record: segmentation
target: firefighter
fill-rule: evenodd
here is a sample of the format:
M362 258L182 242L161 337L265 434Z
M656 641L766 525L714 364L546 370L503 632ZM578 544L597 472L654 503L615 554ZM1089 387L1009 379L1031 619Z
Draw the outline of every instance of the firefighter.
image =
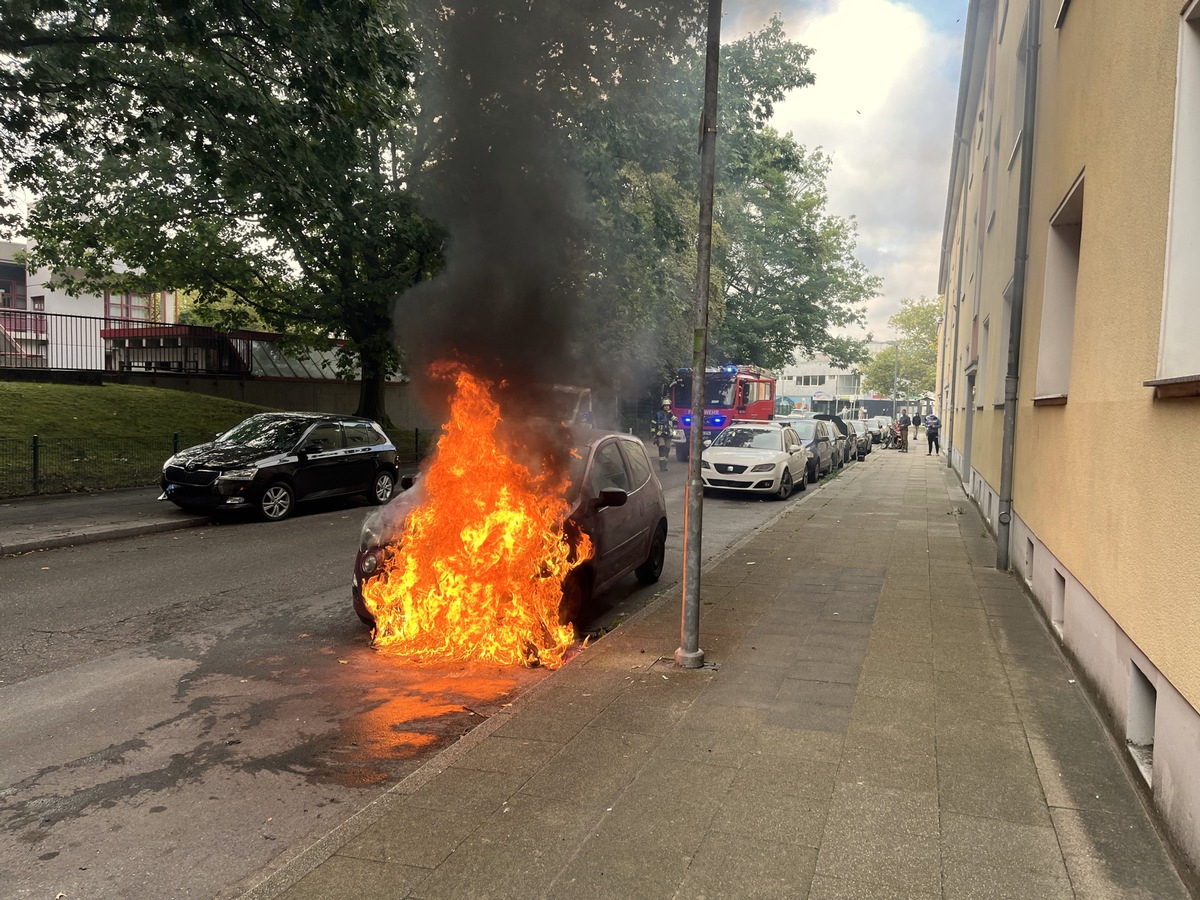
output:
M664 399L652 423L651 436L658 449L660 471L667 471L668 458L672 444L672 430L678 426L678 421L672 413L669 399Z

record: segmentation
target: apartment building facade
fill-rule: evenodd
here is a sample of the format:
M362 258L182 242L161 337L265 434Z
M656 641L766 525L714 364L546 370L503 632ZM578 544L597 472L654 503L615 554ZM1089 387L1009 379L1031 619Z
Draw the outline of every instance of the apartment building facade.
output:
M1200 489L1200 472L1186 450L1200 438L1200 0L970 0L939 279L945 301L937 389L953 465L998 538L998 562L1022 576L1068 653L1082 669L1178 849L1200 871L1200 513L1192 499Z

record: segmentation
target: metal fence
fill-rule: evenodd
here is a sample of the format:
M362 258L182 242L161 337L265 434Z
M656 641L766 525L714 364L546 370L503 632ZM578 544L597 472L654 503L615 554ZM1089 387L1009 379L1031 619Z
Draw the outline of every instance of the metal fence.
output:
M212 327L154 322L141 319L118 319L0 308L0 368L66 371L151 372L278 378L335 379L339 375L334 351L281 351L276 334L244 330L224 331Z
M179 450L211 440L211 435L185 435L177 432L160 438L116 439L90 438L49 438L35 435L27 439L0 439L0 497L93 491L125 487L149 486L158 482L164 461ZM437 430L412 428L390 434L397 448L397 464L403 470L418 465L430 450L438 435Z

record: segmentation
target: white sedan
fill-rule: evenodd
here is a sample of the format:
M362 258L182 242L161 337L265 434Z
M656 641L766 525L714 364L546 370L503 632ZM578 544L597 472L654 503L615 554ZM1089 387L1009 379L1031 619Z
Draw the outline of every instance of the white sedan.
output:
M701 459L701 475L705 489L739 490L772 495L782 500L789 497L796 485L805 490L809 454L799 437L791 427L783 423L764 421L760 422L735 422L720 433L703 451Z

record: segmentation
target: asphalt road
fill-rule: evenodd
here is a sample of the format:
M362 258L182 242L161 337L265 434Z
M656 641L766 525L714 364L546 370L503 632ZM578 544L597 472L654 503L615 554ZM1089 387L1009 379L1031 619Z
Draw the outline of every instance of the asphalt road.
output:
M0 559L0 897L141 898L238 896L277 865L324 835L548 672L490 667L411 667L375 652L348 603L351 568L364 508L331 507L280 523L236 522ZM684 466L673 461L664 481L671 527L663 579L646 589L631 576L601 597L591 629L601 634L678 582L682 566ZM717 555L783 510L778 502L724 496L704 502L704 557ZM665 656L678 645L678 634L663 636Z

